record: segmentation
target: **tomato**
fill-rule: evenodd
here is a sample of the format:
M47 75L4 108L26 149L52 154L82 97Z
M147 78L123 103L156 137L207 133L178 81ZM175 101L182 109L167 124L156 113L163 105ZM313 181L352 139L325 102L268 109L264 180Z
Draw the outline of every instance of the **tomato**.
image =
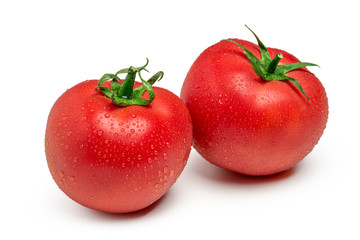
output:
M309 63L301 63L292 55L282 50L266 47L254 33L259 46L245 40L231 39L221 41L204 50L192 65L183 84L180 96L184 101L190 112L194 130L194 148L208 161L220 167L236 172L249 175L267 175L276 173L289 169L310 153L321 137L326 126L328 115L328 100L324 87L316 76L305 67L316 65Z
M108 74L99 80L90 80L82 82L69 89L58 98L51 110L48 119L45 136L45 150L48 166L55 182L64 193L75 201L87 207L102 211L115 213L132 212L146 207L153 203L163 196L178 178L186 164L190 152L192 140L192 126L189 112L181 99L166 89L150 86L163 75L161 71L146 82L141 78L143 85L134 82L134 76L144 68L131 68L121 70L117 73L129 72L123 83L115 74ZM111 96L114 92L127 87L130 94L126 97ZM111 79L111 84L105 81Z

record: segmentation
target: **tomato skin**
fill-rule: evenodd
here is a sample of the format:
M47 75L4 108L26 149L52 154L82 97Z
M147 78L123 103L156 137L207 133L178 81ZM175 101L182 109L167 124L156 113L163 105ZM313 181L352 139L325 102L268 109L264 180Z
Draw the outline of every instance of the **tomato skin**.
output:
M194 148L208 161L220 167L236 172L249 175L269 175L289 169L310 153L322 135L325 128L328 116L328 102L325 90L320 81L304 67L287 73L287 76L294 78L300 83L312 102L309 102L293 84L287 81L264 81L257 75L248 59L236 44L226 41L222 41L203 51L190 68L183 85L180 95L189 109L193 124ZM272 59L279 51L284 57L279 64L286 64L300 62L294 56L282 50L268 48ZM256 56L261 59L258 46L250 42L237 39L231 39L241 44Z
M87 207L102 211L116 213L130 212L145 208L163 196L177 179L185 166L190 152L192 140L192 126L190 116L182 100L168 90L153 86L156 96L153 102L146 106L139 106L117 107L99 91L95 91L97 80L88 80L77 85L68 90L56 101L51 110L48 119L45 136L45 150L48 166L55 182L64 193L77 202Z

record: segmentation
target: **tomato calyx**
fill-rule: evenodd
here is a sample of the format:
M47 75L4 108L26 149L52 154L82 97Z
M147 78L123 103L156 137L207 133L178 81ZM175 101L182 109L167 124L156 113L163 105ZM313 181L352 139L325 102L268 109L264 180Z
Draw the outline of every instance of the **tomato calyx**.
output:
M156 72L149 80L144 80L141 75L141 71L145 70L145 71L149 72L146 68L150 60L146 59L147 61L145 65L137 68L132 66L122 69L118 71L114 74L109 73L104 75L99 79L98 84L95 88L96 91L99 90L107 97L111 99L116 106L122 107L134 105L139 105L144 106L149 104L155 99L155 94L152 86L156 81L160 81L164 74L162 71ZM135 80L137 74L142 82L142 85L134 89ZM149 95L149 99L144 99L142 96L145 91L147 91ZM128 73L123 81L118 75L124 73ZM102 85L109 80L111 80L110 88Z
M222 41L228 41L237 45L244 50L244 54L249 60L252 65L255 72L260 78L266 81L289 81L293 83L307 99L310 103L311 101L305 92L301 85L296 79L286 76L286 72L287 73L296 69L308 66L319 66L316 64L305 62L301 62L288 64L278 65L283 56L280 52L276 54L276 56L272 59L269 54L268 50L258 37L249 27L245 25L253 34L257 40L261 55L261 60L256 57L248 50L239 43L230 39L225 39Z

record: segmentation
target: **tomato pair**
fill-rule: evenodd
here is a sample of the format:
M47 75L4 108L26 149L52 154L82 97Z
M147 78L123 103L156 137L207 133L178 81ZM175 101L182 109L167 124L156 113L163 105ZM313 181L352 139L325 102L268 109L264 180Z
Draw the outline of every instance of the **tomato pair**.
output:
M48 165L53 178L62 191L75 201L87 207L106 212L130 212L145 208L163 196L174 183L185 167L192 145L209 162L232 171L250 175L269 175L289 169L306 156L314 147L325 129L328 113L328 104L325 91L319 80L304 67L315 64L303 63L285 51L265 47L255 34L259 46L243 40L231 39L221 41L205 50L196 60L187 74L181 93L181 99L166 89L151 86L163 77L163 72L158 72L148 80L143 79L141 73L146 69L148 62L142 67L131 67L123 69L114 74L105 74L101 79L82 82L71 88L61 95L52 107L48 119L45 136L45 149ZM126 74L125 80L120 78L119 74ZM137 75L142 82L134 82Z

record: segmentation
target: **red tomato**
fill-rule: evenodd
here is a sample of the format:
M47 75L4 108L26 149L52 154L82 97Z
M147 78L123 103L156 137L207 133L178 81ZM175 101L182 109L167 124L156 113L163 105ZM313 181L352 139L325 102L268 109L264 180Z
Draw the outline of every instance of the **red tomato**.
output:
M192 128L190 116L186 107L181 99L166 89L154 87L153 92L156 96L150 104L145 106L135 106L117 107L111 100L95 89L98 84L96 80L89 80L72 87L60 96L51 109L48 119L45 138L45 149L48 165L53 178L62 191L75 201L87 207L101 211L118 213L135 211L146 207L153 203L163 196L178 178L186 163L189 155L192 141ZM150 98L146 92L143 98ZM109 81L104 85L110 87Z
M207 160L216 165L229 170L249 175L267 175L276 173L289 169L310 153L322 135L326 125L328 116L328 102L325 90L318 78L303 66L313 66L314 64L302 63L294 70L288 72L285 77L281 71L285 70L284 64L299 63L298 59L284 51L271 48L267 49L270 56L266 57L266 48L255 35L258 40L259 46L247 41L236 39L221 41L203 51L190 68L182 88L181 97L190 111L194 130L194 148ZM275 71L275 78L280 78L272 81L263 79L255 72L254 67L259 71L266 68L277 53L280 64ZM266 61L260 64L257 60L250 61L251 55L243 49L249 50L256 57Z

